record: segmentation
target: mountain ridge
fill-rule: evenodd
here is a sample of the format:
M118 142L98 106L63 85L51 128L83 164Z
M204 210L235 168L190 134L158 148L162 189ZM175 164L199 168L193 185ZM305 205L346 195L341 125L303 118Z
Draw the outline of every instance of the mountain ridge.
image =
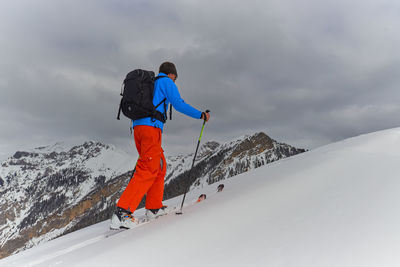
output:
M0 258L61 235L109 218L117 200L131 178L134 162L130 155L112 146L89 140L82 145L67 147L61 143L25 151L18 151L11 157L1 164L2 168L0 172L0 205L2 218L0 222L0 244L1 248ZM197 160L190 178L187 177L193 158L193 154L173 156L167 156L167 170L165 192L165 199L181 194L189 186L193 188L225 179L246 171L285 157L304 152L304 149L297 149L288 145L278 143L263 133L257 133L253 135L247 135L223 144L213 141L205 143L200 147Z

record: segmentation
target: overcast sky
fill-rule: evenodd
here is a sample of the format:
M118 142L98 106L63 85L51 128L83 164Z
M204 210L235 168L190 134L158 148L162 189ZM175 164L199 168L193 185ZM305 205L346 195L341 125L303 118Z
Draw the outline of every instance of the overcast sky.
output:
M204 141L214 140L222 142L247 133L263 131L276 140L300 147L312 148L359 134L400 126L400 2L396 0L270 0L254 1L178 0L159 1L139 0L1 0L0 8L0 158L11 155L16 151L54 143L60 141L76 144L89 140L97 140L135 151L127 119L116 120L121 82L128 71L139 68L157 71L161 62L171 61L176 64L179 77L176 84L186 102L201 110L210 109L212 115L204 134ZM171 154L194 150L202 123L174 112L172 121L167 122L163 137L164 149Z

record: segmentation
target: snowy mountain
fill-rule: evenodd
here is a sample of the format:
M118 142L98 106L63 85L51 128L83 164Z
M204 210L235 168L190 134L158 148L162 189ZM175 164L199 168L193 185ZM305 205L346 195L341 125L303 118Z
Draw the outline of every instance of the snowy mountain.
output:
M260 132L252 135L246 135L227 143L221 145L216 142L209 142L203 145L199 151L197 159L193 170L189 171L193 158L193 153L186 156L168 157L168 171L166 177L166 185L165 194L168 199L184 193L187 187L191 185L191 190L218 182L275 161L281 159L305 152L306 151L283 143L280 143L272 139L264 133Z
M0 245L1 249L0 258L43 242L104 220L110 217L116 202L132 175L132 170L136 159L124 152L117 149L113 146L91 141L75 147L68 147L61 143L50 146L37 148L27 152L19 151L2 163L0 173ZM216 142L209 142L200 147L195 167L188 178L188 170L192 165L193 154L167 157L167 170L165 194L166 199L182 194L188 186L192 185L192 190L228 178L282 158L288 157L306 151L276 142L263 133L255 133L221 145Z
M225 189L220 193L215 193L216 184L206 185L189 192L183 216L171 214L134 229L125 231L107 238L109 220L96 224L12 256L0 261L1 267L16 266L117 266L126 264L143 266L237 266L340 267L344 266L361 267L377 266L394 267L400 265L400 232L399 228L400 222L400 181L398 176L400 169L398 148L400 144L400 127L352 138L272 163L224 181ZM199 203L194 203L199 193L207 193L207 199ZM170 206L179 205L181 197L165 201Z
M132 158L125 152L115 149L115 147L92 141L70 148L60 143L50 146L37 148L27 152L19 151L1 164L0 175L0 244L1 248L0 257L4 257L17 250L57 237L77 224L82 218L87 216L89 211L93 207L102 208L98 205L116 198L115 194L99 194L100 187L132 169ZM104 199L100 203L98 199Z

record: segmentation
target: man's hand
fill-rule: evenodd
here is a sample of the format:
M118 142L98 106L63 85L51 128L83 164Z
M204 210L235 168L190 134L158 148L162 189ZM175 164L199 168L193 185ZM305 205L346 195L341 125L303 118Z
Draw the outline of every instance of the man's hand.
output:
M210 114L207 112L202 112L201 118L199 119L203 119L207 122L210 118Z

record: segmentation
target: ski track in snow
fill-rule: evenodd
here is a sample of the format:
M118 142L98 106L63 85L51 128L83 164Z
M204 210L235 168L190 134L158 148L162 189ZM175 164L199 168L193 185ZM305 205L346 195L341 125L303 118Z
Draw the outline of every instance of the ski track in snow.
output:
M35 266L55 258L60 256L82 248L99 241L104 239L106 237L104 236L99 236L76 244L72 246L58 251L42 257L36 260L34 260L26 265L23 266Z

